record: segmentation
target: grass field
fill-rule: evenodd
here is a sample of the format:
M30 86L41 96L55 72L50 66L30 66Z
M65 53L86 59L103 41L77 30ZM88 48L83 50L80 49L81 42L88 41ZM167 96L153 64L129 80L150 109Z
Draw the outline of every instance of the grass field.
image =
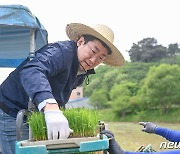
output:
M138 123L134 122L106 122L108 125L108 129L112 131L114 134L116 139L120 145L124 150L131 151L135 151L142 145L146 146L149 144L151 144L154 150L159 151L166 151L166 149L159 149L160 143L166 141L168 141L167 140L158 135L145 133L141 131L142 127ZM157 125L168 128L178 130L180 130L180 124L162 123L156 123Z

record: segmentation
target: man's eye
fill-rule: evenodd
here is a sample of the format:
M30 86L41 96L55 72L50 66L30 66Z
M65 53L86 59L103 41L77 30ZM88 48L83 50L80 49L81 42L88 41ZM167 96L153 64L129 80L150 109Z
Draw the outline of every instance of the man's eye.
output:
M91 49L91 50L95 55L96 52L95 51Z
M98 58L102 61L104 61L106 57L105 56L101 56Z

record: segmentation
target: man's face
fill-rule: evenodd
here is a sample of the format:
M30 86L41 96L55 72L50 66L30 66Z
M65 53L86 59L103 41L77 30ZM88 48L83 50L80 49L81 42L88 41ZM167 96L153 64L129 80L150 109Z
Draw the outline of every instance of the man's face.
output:
M78 57L80 63L86 71L94 68L98 65L103 62L108 54L108 52L106 48L102 45L100 41L96 40L90 41L89 42L85 44L84 38L82 36L78 41L77 43L78 49L77 51Z

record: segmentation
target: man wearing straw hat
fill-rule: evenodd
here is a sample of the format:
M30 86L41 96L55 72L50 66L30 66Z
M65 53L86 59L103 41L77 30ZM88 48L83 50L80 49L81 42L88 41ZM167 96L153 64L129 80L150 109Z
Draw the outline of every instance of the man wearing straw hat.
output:
M49 44L36 51L35 57L30 61L28 57L16 70L12 72L6 80L1 84L0 89L0 143L4 154L15 153L16 128L11 126L15 126L16 122L16 117L19 110L28 108L29 96L39 111L44 112L47 128L47 132L48 139L63 139L67 138L72 130L69 127L68 121L59 108L60 106L64 106L68 100L72 90L82 83L87 76L94 73L94 68L102 63L113 66L122 66L124 63L124 58L118 49L113 45L114 35L112 30L108 27L104 25L97 25L93 28L83 24L77 23L72 23L67 25L66 29L66 33L70 40L71 41L61 41Z

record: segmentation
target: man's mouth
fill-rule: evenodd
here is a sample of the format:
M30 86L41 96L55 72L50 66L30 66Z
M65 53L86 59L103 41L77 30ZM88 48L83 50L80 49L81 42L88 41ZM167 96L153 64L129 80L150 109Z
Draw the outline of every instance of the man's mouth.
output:
M90 65L85 61L84 61L87 66L90 67Z

